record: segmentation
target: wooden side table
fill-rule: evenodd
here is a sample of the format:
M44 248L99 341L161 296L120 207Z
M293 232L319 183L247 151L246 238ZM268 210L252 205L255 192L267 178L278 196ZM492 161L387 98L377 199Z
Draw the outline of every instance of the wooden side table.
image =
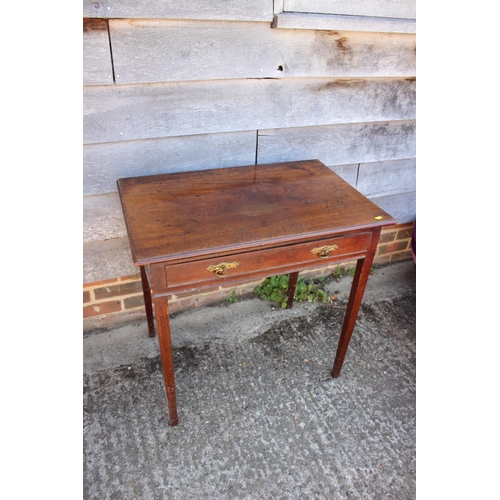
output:
M234 284L289 272L288 308L292 306L298 271L348 260L358 260L332 371L333 378L339 376L368 278L382 227L397 223L394 219L352 187L318 160L300 161L248 166L118 179L118 186L134 264L140 267L150 336L155 336L153 302L155 312L170 421L171 426L178 423L168 307L168 296L181 292L203 290L224 284Z

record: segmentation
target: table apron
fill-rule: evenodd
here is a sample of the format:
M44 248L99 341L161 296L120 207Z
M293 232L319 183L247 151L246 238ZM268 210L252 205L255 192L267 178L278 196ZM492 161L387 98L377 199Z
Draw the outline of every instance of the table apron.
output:
M372 235L370 231L350 236L285 246L272 249L258 250L217 258L206 259L178 264L156 264L151 266L153 293L154 297L201 290L242 283L270 276L329 266L338 262L361 259L366 257Z

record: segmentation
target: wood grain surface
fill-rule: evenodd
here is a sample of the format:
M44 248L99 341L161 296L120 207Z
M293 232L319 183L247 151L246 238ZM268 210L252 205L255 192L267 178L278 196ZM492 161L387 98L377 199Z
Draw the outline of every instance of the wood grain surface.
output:
M268 25L259 23L159 20L109 20L113 52L113 59L117 84L220 79L255 78L317 77L416 76L416 43L414 35L396 34L383 34L305 30L299 31L270 29Z
M322 0L283 0L283 10L287 12L298 12L328 14L336 14L398 18L416 19L416 0L330 0L326 1Z
M333 235L339 230L371 228L395 223L394 219L358 192L318 160L302 161L211 170L120 179L118 183L128 233L135 264L166 262L214 253L218 255L240 249L261 248L290 240L296 242L322 236Z
M238 131L374 121L413 120L416 115L416 82L414 78L342 79L312 78L308 79L291 78L287 79L250 79L156 84L84 87L84 103L83 136L85 144L98 143L211 133L232 132Z
M107 0L103 2L92 0L83 0L83 17L93 18L93 17L114 19L121 18L156 18L179 19L234 20L242 20L268 22L272 21L273 9L273 0L191 0L187 1L171 0Z

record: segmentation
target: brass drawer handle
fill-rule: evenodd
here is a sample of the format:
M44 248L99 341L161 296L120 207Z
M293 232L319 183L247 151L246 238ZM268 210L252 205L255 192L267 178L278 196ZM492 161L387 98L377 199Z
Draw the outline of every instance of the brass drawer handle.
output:
M314 248L311 252L316 255L320 258L326 258L330 256L330 251L335 251L338 247L338 245L334 245L332 246L325 246L317 248Z
M238 262L226 263L224 262L217 265L212 265L207 268L208 271L212 272L219 278L225 278L227 275L227 269L235 268L238 267L239 263Z

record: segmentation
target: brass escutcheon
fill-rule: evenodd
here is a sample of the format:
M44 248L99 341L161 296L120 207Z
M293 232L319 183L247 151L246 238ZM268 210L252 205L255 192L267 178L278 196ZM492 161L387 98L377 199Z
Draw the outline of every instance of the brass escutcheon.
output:
M335 251L338 247L338 245L333 245L331 246L326 246L315 248L311 251L312 253L317 255L320 258L326 258L330 256L330 251Z
M208 271L212 272L219 278L225 278L227 275L227 269L236 268L239 264L240 263L236 262L228 263L224 262L217 265L212 265L207 268Z

